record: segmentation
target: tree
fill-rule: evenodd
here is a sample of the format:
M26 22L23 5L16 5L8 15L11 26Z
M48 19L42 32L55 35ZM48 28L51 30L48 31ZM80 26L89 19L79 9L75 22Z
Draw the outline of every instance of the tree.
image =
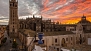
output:
M18 45L15 40L14 42L13 40L12 48L17 48L17 44Z
M7 37L6 37L0 41L3 43L5 43L7 39Z

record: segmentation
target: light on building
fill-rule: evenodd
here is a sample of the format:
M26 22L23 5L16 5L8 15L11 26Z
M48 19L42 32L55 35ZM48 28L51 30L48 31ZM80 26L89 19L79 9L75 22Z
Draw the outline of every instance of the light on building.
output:
M16 41L15 38L14 41Z

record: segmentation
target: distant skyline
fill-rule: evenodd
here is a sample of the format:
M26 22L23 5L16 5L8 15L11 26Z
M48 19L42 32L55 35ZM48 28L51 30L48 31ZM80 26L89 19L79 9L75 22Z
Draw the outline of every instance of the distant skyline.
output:
M19 10L18 8L19 14L19 18L24 18L28 17L28 16L33 14L38 15L42 15L43 17L43 19L50 19L56 21L60 21L62 23L77 23L83 15L84 14L87 18L87 20L91 21L91 0L18 0L18 3L19 7L18 5ZM0 0L0 24L8 24L9 14L9 0Z

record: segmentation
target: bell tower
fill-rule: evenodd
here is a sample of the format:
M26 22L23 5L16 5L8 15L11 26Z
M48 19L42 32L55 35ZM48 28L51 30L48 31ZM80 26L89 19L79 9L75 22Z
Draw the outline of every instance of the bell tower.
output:
M84 42L84 37L83 26L79 23L78 25L77 23L76 32L76 43L79 44L83 44Z
M82 21L86 21L86 16L84 16L84 13L81 19Z
M18 19L18 0L9 0L9 34L11 38L13 38L17 37L18 33L18 22L19 24Z

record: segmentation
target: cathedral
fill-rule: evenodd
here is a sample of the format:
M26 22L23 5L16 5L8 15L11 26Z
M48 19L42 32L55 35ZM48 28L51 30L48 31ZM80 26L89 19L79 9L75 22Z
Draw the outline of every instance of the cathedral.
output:
M38 33L38 32L42 32L44 33L44 37L43 39L45 46L46 44L47 51L51 49L53 50L53 49L57 51L60 51L61 48L59 47L75 47L79 45L83 44L87 45L88 41L88 40L86 39L91 38L91 22L87 20L86 21L86 16L83 15L81 18L81 19L78 23L74 24L61 24L58 22L54 22L50 20L52 19L44 20L43 21L42 16L38 17L34 17L36 16L34 14L31 18L21 19L17 19L19 18L18 13L18 0L9 0L9 34L11 38L14 38L18 37L22 43L23 43L26 48L31 41L34 35ZM31 51L31 47L32 48L34 47L30 46L28 47L28 51ZM35 42L32 42L32 46L34 43ZM38 36L37 39L38 41Z
M19 30L20 29L28 29L38 32L47 32L60 31L75 31L76 29L77 24L80 23L82 24L84 31L88 31L87 32L91 30L91 25L90 27L91 23L91 21L90 23L87 19L86 21L86 16L83 15L80 21L76 24L61 24L58 22L54 22L50 20L52 19L44 20L43 21L42 16L38 17L34 17L36 16L34 14L31 18L21 19L17 19L19 18L18 15L18 0L9 0L9 33L12 38L13 36L13 34L16 38ZM73 30L72 28L73 26Z
M16 0L9 0L9 31L10 37L17 37L18 31L18 27L19 29L18 25L19 25L18 22L19 24L18 17L18 1Z
M45 20L42 19L42 15L41 17L35 17L34 14L31 18L21 19L19 19L19 29L28 29L38 32L51 32L62 31L76 31L76 27L78 23L79 25L79 22L83 27L83 31L86 31L84 32L89 31L91 30L91 22L87 20L86 21L86 16L83 15L81 18L81 20L77 23L75 24L61 24L58 22L53 22L51 19ZM69 29L70 29L71 30L69 30Z

